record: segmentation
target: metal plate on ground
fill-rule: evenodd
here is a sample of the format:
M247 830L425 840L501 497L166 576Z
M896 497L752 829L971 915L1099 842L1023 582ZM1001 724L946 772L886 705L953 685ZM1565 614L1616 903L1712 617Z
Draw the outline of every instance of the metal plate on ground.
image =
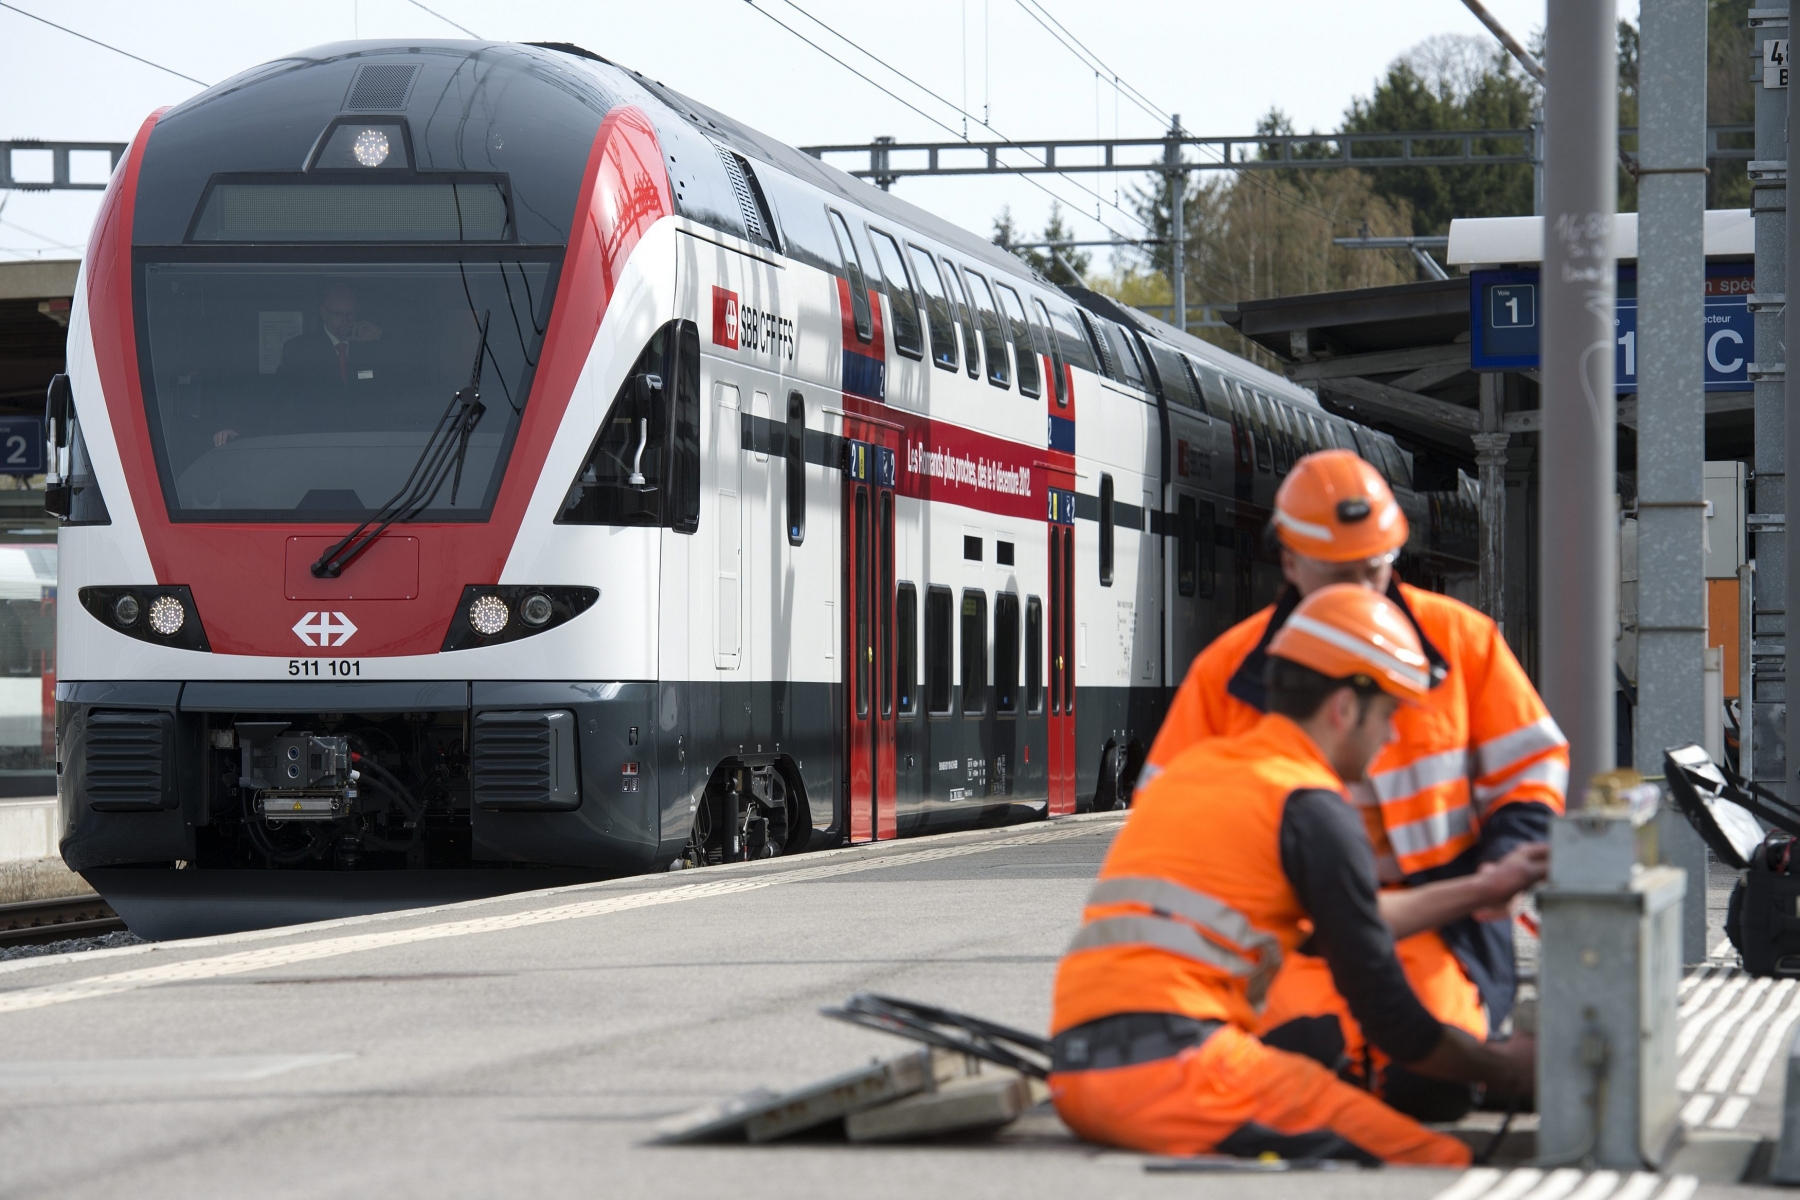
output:
M997 1129L1011 1123L1037 1101L1030 1081L1016 1072L990 1070L985 1073L949 1081L933 1091L924 1092L846 1116L845 1121L846 1136L853 1142L894 1141Z
M879 1060L785 1092L761 1088L672 1117L658 1126L656 1140L667 1144L744 1137L753 1142L765 1142L793 1134L865 1109L916 1094L943 1080L962 1075L969 1069L963 1056L927 1048L886 1060Z

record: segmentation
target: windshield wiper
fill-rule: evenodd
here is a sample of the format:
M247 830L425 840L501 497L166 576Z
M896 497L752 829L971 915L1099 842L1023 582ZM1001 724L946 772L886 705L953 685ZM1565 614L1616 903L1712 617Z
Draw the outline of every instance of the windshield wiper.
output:
M458 390L431 433L409 475L394 496L311 565L311 573L317 578L336 578L394 523L413 520L432 500L453 468L451 502L454 506L470 436L485 412L480 389L491 310L485 311L482 319L479 341L468 387Z

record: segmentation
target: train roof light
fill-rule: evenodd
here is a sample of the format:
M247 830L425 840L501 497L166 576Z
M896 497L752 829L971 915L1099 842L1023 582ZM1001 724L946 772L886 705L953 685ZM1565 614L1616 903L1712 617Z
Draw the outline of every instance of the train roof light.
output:
M378 167L388 159L390 152L390 144L388 136L382 130L375 128L368 128L359 132L353 141L352 150L355 159L364 167Z

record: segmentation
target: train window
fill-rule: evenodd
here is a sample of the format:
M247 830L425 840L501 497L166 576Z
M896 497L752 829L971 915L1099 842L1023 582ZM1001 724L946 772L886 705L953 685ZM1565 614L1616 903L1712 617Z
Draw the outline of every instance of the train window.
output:
M1051 374L1057 381L1057 396L1062 396L1062 367L1049 332L1049 321L1044 319L1044 301L1032 297L1033 308L1025 315L1031 327L1031 353L1038 355L1033 366L1048 363ZM1044 389L1040 388L1032 396L1040 396Z
M1049 323L1049 309L1044 307L1044 301L1031 296L1031 306L1037 310L1037 318L1031 322L1031 335L1041 343L1039 353L1049 355L1049 377L1057 383L1057 408L1069 408L1069 381L1062 371L1062 338L1057 337L1057 327Z
M1013 716L1018 710L1019 637L1019 601L1016 593L1003 592L996 594L994 613L994 687L995 711L1002 716Z
M1377 439L1373 432L1360 426L1352 425L1351 431L1355 441L1357 453L1367 462L1385 473L1383 460Z
M1025 397L1036 398L1041 395L1041 361L1051 355L1051 348L1043 325L1029 321L1017 291L1003 282L997 286L999 300L1012 341L1020 391ZM1062 395L1060 371L1055 371L1058 381L1057 394ZM1040 315L1043 311L1042 301L1034 301Z
M855 548L852 578L854 585L853 601L855 610L854 635L850 655L853 666L853 698L856 717L864 718L869 715L873 667L871 596L871 536L868 487L855 487L853 524Z
M980 324L984 355L987 365L987 378L995 387L1007 388L1010 384L1010 372L1004 333L992 292L986 279L973 271L966 271L966 280ZM1019 353L1024 358L1032 354L1028 343L1022 343ZM1018 332L1024 332L1021 318Z
M1271 437L1264 412L1257 405L1254 393L1240 384L1238 392L1243 407L1248 417L1253 436L1256 464L1259 471L1270 472L1275 468L1271 447Z
M424 502L408 520L486 521L501 486L552 310L558 267L533 248L476 254L448 248L411 262L375 261L364 251L244 249L204 257L143 263L138 330L145 414L166 510L174 521L355 524L422 486ZM466 439L453 436L444 415L458 390L467 386L488 325L480 385L483 404ZM435 471L419 465L447 446L459 452ZM659 345L671 355L678 340L670 334ZM670 378L671 366L657 366L658 380ZM672 398L659 392L658 409Z
M632 526L656 526L685 516L697 517L697 507L662 504L665 493L697 503L697 489L691 496L677 489L673 469L681 467L680 484L697 488L696 462L684 451L678 464L672 450L671 427L682 423L697 436L698 335L689 340L681 331L692 322L671 322L652 335L625 378L555 521L561 524ZM689 398L675 395L693 389L693 412L677 413ZM693 360L684 368L678 360L691 355Z
M895 619L894 548L894 492L881 488L878 493L876 582L880 615L878 627L879 661L878 692L881 698L880 707L882 718L894 716L895 692L895 647L893 633Z
M897 691L898 711L901 716L911 716L916 713L918 630L917 595L914 583L906 582L898 585L896 599L897 671Z
M1196 520L1196 501L1192 496L1180 495L1178 503L1178 513L1176 534L1177 548L1177 571L1178 591L1181 596L1195 596L1197 589L1198 562Z
M1384 438L1378 442L1386 463L1385 473L1391 485L1403 488L1411 488L1411 473L1404 454L1395 443L1388 439Z
M188 240L199 243L510 242L516 238L505 177L444 182L414 182L415 176L403 174L378 183L302 183L282 181L216 183L210 187Z
M1050 326L1063 363L1095 373L1101 372L1090 340L1083 336L1083 325L1077 322L1077 314L1086 317L1080 310L1058 305L1049 308Z
M948 284L953 307L959 311L967 370L971 378L981 378L981 358L972 300L966 280L954 264L947 258L941 261Z
M923 333L916 298L897 245L891 236L872 227L867 227L880 271L885 278L884 285L889 302L893 340L896 351L909 357L921 358L924 350Z
M1199 408L1198 398L1191 384L1187 367L1182 357L1170 348L1159 342L1146 341L1163 395L1171 403L1190 409Z
M920 288L925 295L932 359L935 365L947 370L955 370L959 364L954 316L951 303L934 257L918 246L909 244L914 256L914 266Z
M1043 635L1042 602L1037 596L1027 598L1025 624L1025 698L1026 712L1034 714L1041 712L1043 700L1042 674L1043 660Z
M927 590L925 622L926 668L926 695L928 712L936 716L951 712L953 697L953 682L952 669L954 636L953 621L953 594L949 588L934 586Z
M1146 389L1145 372L1140 362L1134 336L1119 323L1109 321L1096 322L1106 334L1114 353L1114 359L1123 373L1123 381L1140 389Z
M1207 407L1214 416L1229 419L1231 406L1224 379L1214 367L1196 362L1193 366L1199 382L1200 390Z
M1099 487L1099 581L1104 586L1111 586L1114 578L1115 520L1114 483L1111 474L1102 474Z
M806 523L806 470L805 449L806 431L804 397L799 391L792 391L788 399L785 457L785 475L788 539L791 545L799 546L804 542Z
M834 238L838 245L840 261L845 272L851 303L855 333L859 340L867 342L872 340L873 332L868 290L861 266L859 253L846 221L838 211L827 209Z
M1099 372L1116 380L1123 381L1122 371L1116 363L1112 349L1098 328L1096 322L1086 311L1077 309L1077 313L1095 358L1099 364Z
M987 599L985 591L970 589L963 592L961 611L961 648L960 671L962 690L962 713L968 716L982 715L987 711L988 687Z

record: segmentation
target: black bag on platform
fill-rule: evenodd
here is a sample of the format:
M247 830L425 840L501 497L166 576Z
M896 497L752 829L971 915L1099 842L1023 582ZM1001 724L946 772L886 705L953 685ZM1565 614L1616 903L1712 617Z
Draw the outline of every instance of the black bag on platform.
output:
M1800 833L1800 811L1753 783L1746 786L1737 776L1717 764L1696 744L1665 751L1666 778L1675 804L1721 862L1742 873L1729 901L1725 930L1748 972L1758 976L1800 976L1800 856L1795 839ZM1759 820L1775 828L1766 832Z

